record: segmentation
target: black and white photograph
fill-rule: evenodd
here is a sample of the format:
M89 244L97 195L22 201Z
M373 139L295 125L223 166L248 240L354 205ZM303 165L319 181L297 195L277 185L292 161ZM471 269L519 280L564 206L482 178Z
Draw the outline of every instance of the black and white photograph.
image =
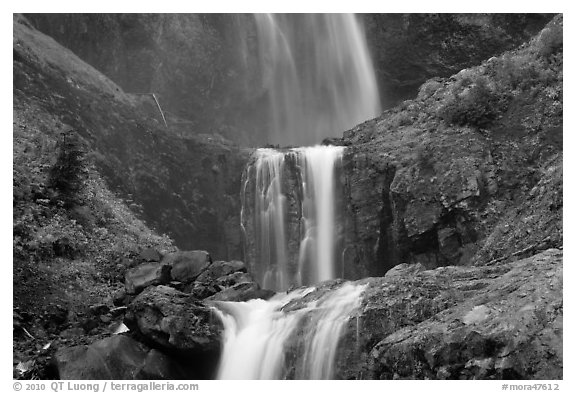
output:
M262 13L216 12L147 13L13 13L12 256L12 379L6 389L51 391L232 390L209 380L383 380L377 385L345 385L368 391L399 390L407 380L499 381L484 391L528 390L565 391L563 363L563 13L507 12L387 12L383 3L372 12ZM254 385L236 385L241 392Z

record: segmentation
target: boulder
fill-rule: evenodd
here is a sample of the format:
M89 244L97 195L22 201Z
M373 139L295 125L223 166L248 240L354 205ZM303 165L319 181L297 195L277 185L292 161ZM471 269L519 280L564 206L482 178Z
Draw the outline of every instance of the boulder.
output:
M418 263L416 264L411 264L403 263L396 266L386 272L385 277L409 277L427 269L423 265Z
M124 322L132 331L136 331L143 336L144 340L152 345L181 356L193 356L207 354L218 354L220 349L220 342L222 326L220 320L213 315L210 308L197 300L191 295L166 286L147 287L142 293L138 295L128 307Z
M209 283L227 275L238 272L247 272L245 264L241 261L217 261L211 264L210 264L208 268L197 277L196 281L204 283Z
M216 294L216 293L240 283L254 283L254 279L246 272L246 268L243 262L239 261L217 261L213 263L198 276L196 280L183 287L183 292L188 293L199 299L203 299Z
M209 267L212 262L211 258L208 252L199 250L193 251L179 251L167 254L163 259L161 263L163 265L171 267L171 276L172 280L184 283L188 283L194 281L203 271Z
M89 345L81 345L58 350L54 356L54 360L60 379L67 380L122 380L145 379L185 379L192 376L188 373L171 358L157 350L151 350L143 344L138 342L127 336L117 335L100 340Z
M253 282L242 282L225 289L205 299L208 301L229 301L242 302L258 298L267 300L275 294L274 291L266 289L261 289L257 283Z
M158 263L159 262L152 262L148 263L144 263L133 268L127 271L125 277L125 283L127 294L136 294L140 292L145 288L151 285L155 285L164 284L170 281L170 266Z
M160 254L156 249L152 248L147 248L143 250L142 250L138 256L137 259L141 261L148 262L160 262L162 258Z
M136 375L136 379L143 380L177 380L197 378L194 372L177 360L155 349L151 349L146 356L144 363Z
M185 286L182 290L183 292L188 293L198 299L204 299L208 297L213 295L222 290L222 288L213 283L208 284L195 281Z
M254 278L248 273L238 271L240 272L235 272L225 276L220 277L213 282L217 285L222 288L227 288L232 287L238 284L245 283L252 283L256 284Z

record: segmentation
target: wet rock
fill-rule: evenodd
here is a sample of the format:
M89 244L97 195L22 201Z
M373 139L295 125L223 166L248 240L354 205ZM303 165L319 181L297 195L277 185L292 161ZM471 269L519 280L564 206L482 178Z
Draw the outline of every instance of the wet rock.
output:
M224 288L232 287L238 284L245 283L255 283L254 278L248 273L238 271L240 272L235 272L218 278L213 282L218 286Z
M183 356L193 356L201 354L217 354L220 348L220 336L222 327L219 319L213 316L211 309L190 295L169 287L161 285L147 288L137 296L129 306L125 318L125 323L131 330L139 332L149 344Z
M151 350L143 344L123 335L116 335L96 342L90 345L85 345L66 348L57 351L54 357L54 361L58 372L59 378L65 380L101 380L105 379L113 380L150 379L186 379L187 373L171 359L157 350Z
M254 282L243 282L225 289L207 298L206 301L232 301L241 302L253 299L268 299L274 295L275 291L260 288L258 284Z
M350 319L347 332L341 340L336 367L341 378L398 379L562 379L563 310L562 291L562 250L551 249L529 258L496 266L468 267L445 267L402 275L397 273L409 266L401 265L385 277L361 280L369 285L363 295L362 307Z
M207 284L196 282L190 284L183 288L183 292L188 293L198 299L204 299L208 297L213 295L222 290L222 288L214 284Z
M149 285L157 285L166 283L170 281L170 266L154 262L150 262L139 265L131 269L126 272L125 280L126 290L128 294L136 294L140 292Z
M210 264L206 270L197 277L196 281L203 283L209 283L227 275L238 272L247 272L245 264L241 261L215 261L214 263Z
M410 277L427 269L421 264L404 264L406 263L398 265L386 272L385 277Z
M348 146L351 144L343 138L334 137L330 137L328 138L323 139L321 145L326 145L326 146L330 145L335 146Z
M138 372L135 379L148 380L180 380L197 378L194 372L177 360L172 358L165 354L155 349L151 349L146 356L143 367Z
M167 254L162 260L162 265L169 266L171 267L171 279L183 283L188 283L194 281L205 269L209 267L212 262L211 258L208 252L199 250L193 251L179 251Z

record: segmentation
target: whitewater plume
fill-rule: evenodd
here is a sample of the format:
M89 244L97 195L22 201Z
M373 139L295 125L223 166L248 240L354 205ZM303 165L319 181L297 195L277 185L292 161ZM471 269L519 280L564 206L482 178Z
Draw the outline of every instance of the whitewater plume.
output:
M360 304L364 286L345 282L340 288L327 292L317 299L306 302L305 296L313 292L315 288L301 288L286 294L279 294L267 301L257 299L246 302L216 302L215 312L222 320L224 327L224 339L222 356L218 371L218 379L283 379L287 377L286 349L288 344L295 339L298 331L306 331L302 346L301 362L292 366L296 368L293 378L300 379L334 379L334 367L339 339L344 334L346 325L352 313ZM303 302L304 306L295 310L284 311L283 307L295 300Z

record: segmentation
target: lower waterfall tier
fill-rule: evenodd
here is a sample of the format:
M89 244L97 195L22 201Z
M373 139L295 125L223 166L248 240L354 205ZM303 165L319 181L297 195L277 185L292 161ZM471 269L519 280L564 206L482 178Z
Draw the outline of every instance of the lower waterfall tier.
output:
M215 311L224 324L224 341L221 362L218 372L218 379L308 379L334 379L334 363L338 353L339 338L344 333L353 313L360 304L365 285L356 285L348 282L333 291L317 290L313 287L307 288L300 288L291 292L279 294L268 300L256 299L245 302L218 302ZM296 352L298 356L289 356Z

